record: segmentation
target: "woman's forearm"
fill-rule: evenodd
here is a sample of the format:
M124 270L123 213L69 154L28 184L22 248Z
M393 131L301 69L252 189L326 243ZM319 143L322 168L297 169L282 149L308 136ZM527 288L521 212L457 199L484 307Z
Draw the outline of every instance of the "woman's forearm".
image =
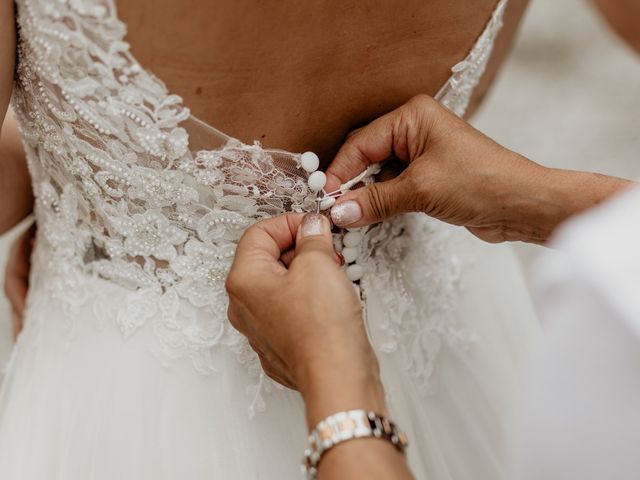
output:
M405 456L396 450L390 442L377 439L360 439L346 442L335 447L326 454L320 464L318 480L410 480L414 478L408 468Z
M0 234L7 232L31 213L33 206L33 197L28 169L16 122L12 115L8 113L2 126L0 137Z
M0 234L4 233L16 225L32 211L33 198L24 152L20 140L16 122L8 110L8 106L12 91L16 52L16 40L14 2L10 0L0 0L0 171Z
M506 239L534 243L545 243L559 225L569 218L593 207L635 183L615 177L598 174L541 167L537 166L528 174L520 176L521 182L515 181L505 208L504 234Z

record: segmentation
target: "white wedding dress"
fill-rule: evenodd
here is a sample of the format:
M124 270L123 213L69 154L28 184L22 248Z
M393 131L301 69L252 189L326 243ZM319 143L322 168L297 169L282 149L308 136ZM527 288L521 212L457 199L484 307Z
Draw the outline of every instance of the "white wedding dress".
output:
M20 51L12 106L20 123L35 192L38 232L24 329L14 350L0 397L0 478L11 480L296 479L307 433L299 394L279 387L266 378L244 338L227 323L224 279L243 229L260 219L314 205L297 155L240 143L193 118L177 96L137 63L123 40L127 29L118 19L113 0L17 0ZM418 479L497 480L503 478L503 428L524 358L537 336L537 326L518 266L508 246L486 246L464 231L415 215L405 215L371 229L365 236L358 262L365 269L360 285L370 335L378 351L393 418L407 431L411 442L408 455ZM457 114L463 114L488 61L507 1L501 0L478 42L437 97Z

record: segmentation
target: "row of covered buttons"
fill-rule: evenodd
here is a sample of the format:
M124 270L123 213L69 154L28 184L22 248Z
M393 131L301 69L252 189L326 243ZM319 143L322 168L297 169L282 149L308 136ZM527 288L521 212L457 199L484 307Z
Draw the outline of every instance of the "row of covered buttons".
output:
M360 228L358 229L349 229L342 239L334 242L334 246L342 255L345 261L346 267L346 273L349 279L353 282L359 281L362 277L364 273L364 269L357 261L360 255L364 236L364 229Z
M362 277L364 273L364 269L357 261L360 255L362 242L364 237L364 228L359 228L355 229L348 229L342 238L337 237L334 241L334 245L337 251L341 253L345 261L346 267L346 273L349 279L354 282L359 281ZM318 156L312 152L304 152L300 158L300 166L309 174L308 181L308 185L310 190L318 194L319 210L326 210L332 207L336 202L335 196L328 196L323 192L327 179L325 173L318 170L320 162Z
M308 180L308 185L310 190L318 194L323 191L327 181L326 174L323 172L318 170L319 166L319 158L314 152L307 152L301 155L300 160L301 167L310 174ZM320 210L326 210L330 208L335 204L336 200L334 197L328 196L323 196L319 201Z

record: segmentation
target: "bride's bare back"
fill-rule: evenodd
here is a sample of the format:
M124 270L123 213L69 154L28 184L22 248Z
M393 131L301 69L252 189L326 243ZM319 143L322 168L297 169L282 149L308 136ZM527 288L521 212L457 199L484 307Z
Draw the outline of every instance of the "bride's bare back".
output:
M169 90L182 96L195 115L231 135L248 142L258 138L266 146L298 151L315 150L328 161L348 132L395 108L417 93L434 94L450 75L450 67L465 57L489 19L498 0L353 0L257 2L253 0L188 1L160 0L119 1L119 16L129 27L128 39L139 61L168 84ZM500 37L487 74L475 94L475 103L483 96L506 54L528 0L511 0Z

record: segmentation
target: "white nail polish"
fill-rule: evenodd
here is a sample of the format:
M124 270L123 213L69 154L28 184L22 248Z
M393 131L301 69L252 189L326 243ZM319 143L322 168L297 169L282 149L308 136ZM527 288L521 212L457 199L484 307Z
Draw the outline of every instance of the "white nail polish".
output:
M356 201L350 200L334 206L331 211L331 216L335 225L342 226L350 225L359 221L362 217L362 211L360 206Z
M318 235L322 235L328 227L328 221L323 215L315 214L307 214L303 220L301 227L301 235L303 238L309 236Z

